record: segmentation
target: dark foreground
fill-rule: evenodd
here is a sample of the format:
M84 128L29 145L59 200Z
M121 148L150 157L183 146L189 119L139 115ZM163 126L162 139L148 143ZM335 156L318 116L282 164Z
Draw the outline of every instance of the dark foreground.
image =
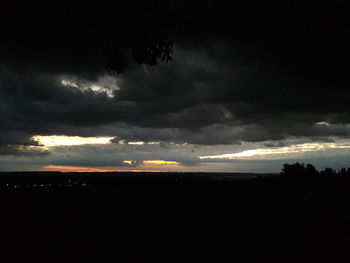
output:
M216 262L253 261L296 262L325 260L331 262L348 261L350 248L350 177L293 178L244 176L240 177L223 175L197 174L121 174L117 176L113 174L23 174L2 174L0 179L1 205L1 252L3 257L10 256L13 262L26 262L31 259L49 262L80 262L90 259L96 262L197 262L207 261Z

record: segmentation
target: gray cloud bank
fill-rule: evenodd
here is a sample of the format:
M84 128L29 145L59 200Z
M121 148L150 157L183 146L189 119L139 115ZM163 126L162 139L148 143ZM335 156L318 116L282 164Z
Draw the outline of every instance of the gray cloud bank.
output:
M302 92L288 83L288 79L276 85L271 77L271 86L265 86L257 81L253 85L251 78L255 73L256 69L254 65L241 65L233 60L232 65L227 65L228 62L218 60L215 56L211 57L203 51L183 50L179 46L177 53L177 60L168 65L150 66L136 66L124 73L115 77L104 74L94 81L83 79L70 75L58 75L40 72L18 73L5 68L0 71L1 115L2 136L0 141L2 145L9 144L29 145L35 143L30 141L30 137L37 134L46 135L57 134L87 136L114 136L121 140L164 141L185 142L197 144L235 144L245 141L281 140L290 136L324 137L331 136L348 137L350 131L348 123L349 114L346 105L349 96L344 89L339 94L335 85L332 93L315 93L315 97L310 99L310 103L305 103L308 91ZM312 104L322 104L323 108L318 109ZM98 92L93 86L103 87ZM336 103L332 102L331 97L337 97Z

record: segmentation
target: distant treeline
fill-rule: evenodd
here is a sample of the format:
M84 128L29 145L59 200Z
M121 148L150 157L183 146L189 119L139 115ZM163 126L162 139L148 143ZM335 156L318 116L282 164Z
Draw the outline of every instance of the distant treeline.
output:
M312 164L307 164L296 162L298 163L290 164L284 164L282 170L280 174L282 176L320 176L318 175L325 176L350 176L350 167L348 168L342 168L338 170L337 170L330 168L326 168L322 171L318 171Z

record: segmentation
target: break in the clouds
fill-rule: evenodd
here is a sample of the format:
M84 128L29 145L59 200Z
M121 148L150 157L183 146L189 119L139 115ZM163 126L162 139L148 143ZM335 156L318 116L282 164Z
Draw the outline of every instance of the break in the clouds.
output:
M292 3L260 3L238 4L230 8L217 2L204 1L199 5L168 1L154 2L154 7L124 3L118 7L124 11L120 17L115 17L110 1L90 2L70 5L57 1L52 8L37 0L32 15L21 12L15 14L28 20L28 24L22 24L15 19L7 26L0 29L4 39L0 45L0 153L2 170L30 169L48 167L98 167L104 169L218 171L247 171L278 170L284 161L310 159L323 165L325 159L333 158L335 166L349 166L346 154L350 132L349 83L349 5L344 1L308 1L299 5ZM165 35L173 44L173 60L165 64L158 56L156 66L149 55L155 45L161 45ZM11 13L18 8L32 5L25 1L2 1L1 5ZM48 22L43 28L35 27L40 21L40 17ZM164 161L166 165L161 166L149 161ZM266 170L263 161L275 168ZM111 69L111 62L114 66L117 73Z

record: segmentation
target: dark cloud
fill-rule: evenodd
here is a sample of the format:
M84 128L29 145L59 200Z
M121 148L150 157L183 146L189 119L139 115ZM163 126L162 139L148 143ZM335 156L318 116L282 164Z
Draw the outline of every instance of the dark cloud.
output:
M91 2L74 1L71 5L64 1L54 1L49 5L39 1L1 1L0 31L3 37L0 46L0 145L35 145L30 136L39 134L45 135L116 136L115 141L158 141L207 145L224 144L239 144L243 142L279 141L291 137L327 138L333 136L348 138L350 134L349 89L349 4L345 1L306 1L298 4L288 1L265 2L248 1L230 6L219 1L204 1L200 3L180 1L154 1L150 4L133 1L124 1L117 5L107 1ZM145 65L154 63L146 57L134 56L133 61L128 58L165 35L174 41L174 60L167 64L161 63L157 66ZM118 59L129 64L122 74L108 75L108 59Z
M1 1L0 31L2 38L0 46L0 60L18 70L26 70L34 68L48 71L71 72L89 77L96 76L96 74L107 69L122 71L128 64L127 53L131 55L135 61L140 63L155 64L157 58L167 60L171 54L171 44L167 38L167 34L170 29L172 14L159 0L146 1L113 1L103 0L99 1L81 0L54 0L49 2L41 0L26 1L16 0L12 1Z
M46 150L38 148L32 148L27 146L19 145L0 145L0 156L6 155L13 156L29 156L33 157L42 156L46 156L50 154L50 152Z

